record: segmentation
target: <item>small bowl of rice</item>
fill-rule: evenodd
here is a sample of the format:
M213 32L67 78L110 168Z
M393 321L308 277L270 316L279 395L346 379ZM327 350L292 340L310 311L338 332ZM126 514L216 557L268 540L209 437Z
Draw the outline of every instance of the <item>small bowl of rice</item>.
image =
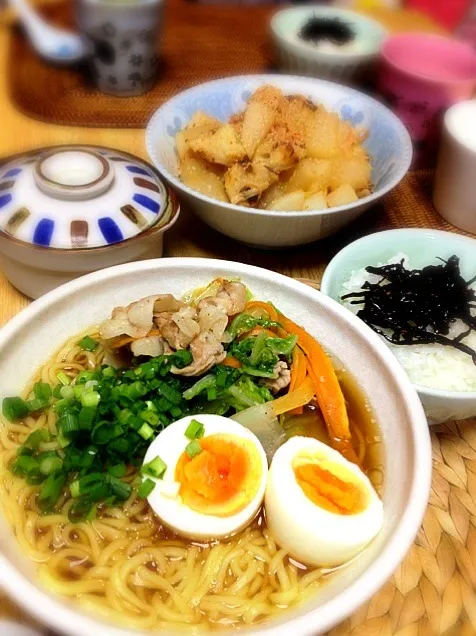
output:
M405 270L419 270L430 265L440 266L456 255L458 259L461 276L468 282L468 290L476 289L476 281L470 282L476 275L476 240L453 233L421 229L404 229L380 232L367 236L352 243L338 253L329 264L322 279L321 291L339 302L355 314L364 308L364 302L359 302L359 296L344 297L348 295L361 293L365 284L387 284L380 275L368 272L366 268L402 263ZM386 339L395 332L384 330L381 336L407 372L418 391L430 424L440 423L453 419L465 419L476 416L476 357L471 355L471 351L476 352L476 329L470 328L462 319L451 320L446 338L453 340L458 338L464 347L459 348L436 342L407 344L395 344ZM476 320L476 303L468 302L468 313ZM424 310L431 312L431 305ZM433 336L431 327L427 330Z

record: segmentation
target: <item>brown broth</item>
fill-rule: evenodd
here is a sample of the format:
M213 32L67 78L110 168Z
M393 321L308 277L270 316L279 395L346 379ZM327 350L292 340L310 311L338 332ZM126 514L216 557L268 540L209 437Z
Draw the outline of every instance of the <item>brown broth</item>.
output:
M384 468L384 454L383 443L375 416L365 395L351 374L345 370L336 369L336 373L345 398L351 431L354 450L360 459L359 464L361 468L369 478L377 492L380 496L383 488ZM321 412L317 404L312 404L304 409L303 414L284 418L283 423L288 438L298 435L313 437L332 447L331 441Z

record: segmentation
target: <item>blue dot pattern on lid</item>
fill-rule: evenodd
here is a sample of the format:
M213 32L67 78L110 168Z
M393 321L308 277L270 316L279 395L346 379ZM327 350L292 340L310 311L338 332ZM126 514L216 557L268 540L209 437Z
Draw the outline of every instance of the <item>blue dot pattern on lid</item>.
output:
M121 241L125 238L124 237L119 227L111 217L103 217L98 220L98 225L101 232L108 244L115 243Z
M19 168L15 168L10 170L6 173L2 175L2 178L6 178L13 177L18 175L23 171Z
M44 151L35 151L16 158L0 170L0 231L23 242L53 249L84 249L102 247L135 237L160 222L170 205L167 191L155 170L147 164L120 151L94 147L90 150L101 155L110 162L115 173L115 178L110 188L95 200L75 201L71 203L52 198L38 190L34 182L35 162L44 155ZM29 193L26 201L24 195L25 191Z
M33 242L37 245L47 247L50 245L52 236L53 235L54 225L55 225L53 220L47 218L43 218L37 225L34 231Z
M12 195L10 194L6 194L1 196L0 197L0 209L2 208L12 201Z
M133 194L133 200L137 203L143 206L155 214L157 214L160 210L160 205L158 201L154 200L147 196L142 194Z
M144 175L146 176L150 176L150 173L143 169L137 166L133 165L129 165L125 168L130 172L136 174Z

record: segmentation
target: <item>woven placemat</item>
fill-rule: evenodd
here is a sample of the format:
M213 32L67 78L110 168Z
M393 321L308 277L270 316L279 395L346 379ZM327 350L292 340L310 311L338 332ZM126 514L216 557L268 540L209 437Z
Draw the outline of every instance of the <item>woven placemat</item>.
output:
M375 596L350 618L330 632L327 636L476 636L476 419L431 427L433 453L433 477L429 505L416 541L395 574ZM253 250L204 227L198 219L188 214L187 210L168 236L166 250L168 256L190 255L234 259L290 274L298 269L308 278L300 280L319 288L318 281L327 263L338 250L356 238L378 230L406 227L424 227L462 233L438 216L431 202L433 172L418 171L409 174L402 182L382 203L335 237L325 241L283 252ZM10 618L31 624L31 620L0 593L0 618Z
M204 5L178 0L167 0L164 35L161 50L161 64L157 85L144 96L123 98L104 95L91 85L83 68L56 67L45 62L36 55L19 29L11 39L8 67L9 92L16 106L28 116L53 123L79 126L118 127L145 127L150 117L158 106L175 94L192 86L221 77L266 72L270 67L272 55L269 34L269 18L274 9L269 6L242 6ZM41 11L48 20L57 25L73 28L73 2L45 5Z

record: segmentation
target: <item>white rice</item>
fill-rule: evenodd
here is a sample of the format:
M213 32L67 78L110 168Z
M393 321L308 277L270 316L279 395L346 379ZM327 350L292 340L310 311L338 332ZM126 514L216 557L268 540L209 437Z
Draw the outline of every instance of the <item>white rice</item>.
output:
M439 344L393 345L382 337L383 341L387 344L407 372L411 380L416 384L437 389L462 392L476 391L476 366L473 362L471 356L452 347ZM369 274L364 268L357 271L353 271L349 279L343 284L340 296L351 293L360 291L364 282L369 281L373 283L382 280L380 276ZM405 267L411 268L407 254L400 253L383 263L378 263L377 266L405 261ZM457 321L452 326L449 333L449 338L454 338L468 327L461 321ZM462 342L476 351L476 333L474 329ZM353 299L348 299L340 302L355 314L362 306L350 304Z

